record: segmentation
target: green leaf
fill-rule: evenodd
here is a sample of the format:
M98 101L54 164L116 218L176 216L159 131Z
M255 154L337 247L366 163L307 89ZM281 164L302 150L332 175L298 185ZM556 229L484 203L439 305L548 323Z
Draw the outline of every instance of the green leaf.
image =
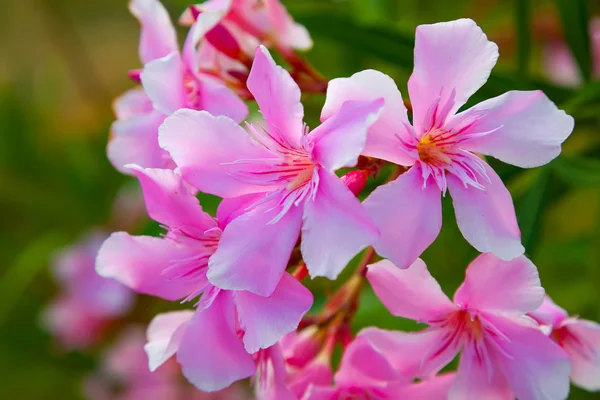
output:
M590 46L589 27L589 21L586 4L586 0L556 0L558 9L562 23L564 35L579 68L581 75L585 81L591 81L592 61Z
M521 231L522 244L530 255L534 252L538 237L538 233L540 229L541 217L549 201L548 191L552 170L547 166L541 168L540 172L533 184L522 200L520 206L517 211L517 217Z
M590 186L595 186L600 185L600 160L580 157L563 157L558 158L555 162L551 163L558 175L567 183L572 185L585 187Z
M587 111L589 111L597 115L600 104L600 81L595 81L589 83L584 86L565 103L563 104L562 108L568 113L579 118L580 115L585 115Z
M517 41L517 68L520 78L526 80L529 76L529 69L531 46L531 7L530 0L515 0L516 18L515 24Z

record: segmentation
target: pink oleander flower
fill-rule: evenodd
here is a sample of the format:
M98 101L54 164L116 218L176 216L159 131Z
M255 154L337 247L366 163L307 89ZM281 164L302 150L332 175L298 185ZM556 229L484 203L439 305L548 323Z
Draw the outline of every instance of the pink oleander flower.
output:
M543 50L543 66L546 74L552 81L565 86L574 87L581 84L582 80L578 66L567 44L563 41L551 41ZM600 78L600 18L596 17L590 21L590 31L591 49L593 64L593 68L592 73L594 78Z
M139 77L142 87L128 91L116 101L114 106L117 120L111 127L112 136L107 147L108 156L113 165L123 173L131 173L124 165L134 163L144 167L163 168L172 168L172 162L169 155L158 146L158 129L166 117L181 108L204 110L216 115L225 115L239 122L247 116L247 107L239 97L220 80L200 70L200 63L197 47L207 33L216 26L224 14L216 12L201 14L191 28L181 53L179 52L175 29L166 10L158 0L130 0L130 9L141 25L141 34L139 51L141 60L144 65L142 71L134 74Z
M78 349L88 347L96 343L105 332L106 328L115 320L127 313L134 304L134 293L115 280L103 278L97 275L94 268L96 254L107 234L99 230L95 230L84 236L81 240L70 247L63 250L53 259L53 271L59 285L61 292L58 298L53 301L44 312L42 316L44 324L63 346L69 349Z
M313 44L309 34L305 27L296 23L279 0L210 0L193 6L185 12L180 19L180 24L191 25L194 21L194 13L211 12L217 11L225 13L225 17L222 22L223 26L238 37L246 35L250 35L257 42L254 46L261 44L268 46L273 46L283 51L287 51L291 49L302 50L309 50Z
M589 320L581 319L576 316L570 317L566 311L554 303L549 297L545 297L543 304L538 309L528 314L541 325L542 330L546 333L568 353L571 360L571 379L574 384L590 391L600 391L600 324Z
M166 120L160 130L160 143L171 155L185 180L199 190L226 198L232 203L237 203L240 211L223 232L219 247L209 262L208 280L216 286L231 290L245 290L261 295L270 295L277 286L302 230L301 252L311 276L326 276L334 280L351 258L378 238L378 231L359 201L334 173L338 169L355 165L364 144L367 130L376 118L383 104L382 100L346 102L336 115L310 133L303 121L303 107L300 101L300 90L287 71L276 65L266 48L261 46L257 51L247 84L258 104L266 122L265 126L248 124L248 132L228 118L211 116L208 112L180 110Z
M371 328L362 331L359 336L364 337L387 358L403 375L425 377L436 373L461 353L456 379L449 393L449 399L504 399L539 400L566 399L569 391L570 362L565 352L544 334L533 320L525 315L542 304L544 294L536 267L523 255L511 261L502 261L490 253L479 255L468 267L465 280L454 295L454 304L448 298L428 271L423 261L419 259L408 269L402 270L385 260L369 266L367 277L378 297L393 315L415 320L430 325L426 330L410 333L388 331Z
M252 354L274 344L284 335L294 330L310 307L313 299L311 292L290 275L284 273L269 297L262 297L247 291L227 291L214 287L207 278L211 262L223 244L226 229L243 210L238 200L222 200L215 219L203 211L195 196L195 191L173 170L147 169L131 166L142 186L148 214L168 230L164 237L132 236L124 232L113 233L104 243L98 254L96 267L99 275L115 278L138 292L157 296L170 300L192 301L202 294L195 311L182 311L158 315L149 326L147 350L152 371L176 353L186 378L201 390L210 392L222 389L236 381L254 375L256 367Z
M502 259L509 260L524 253L511 196L499 177L478 154L490 155L504 162L525 168L544 165L559 155L562 143L573 130L574 120L559 109L540 91L513 91L481 103L462 112L456 113L486 81L498 57L498 49L472 20L462 19L456 21L416 27L415 66L408 85L413 112L411 125L400 93L391 78L375 70L362 71L349 78L335 79L330 82L321 121L329 121L347 100L366 100L384 97L385 105L380 118L371 126L363 154L412 168L394 181L377 188L363 203L381 231L381 238L374 246L378 253L401 268L406 268L434 241L440 231L442 223L441 197L450 189L459 228L468 242L481 252L491 252Z
M180 371L173 359L161 366L154 372L150 372L148 368L148 359L144 349L146 339L142 327L127 327L105 354L98 372L86 380L85 385L86 398L93 400L128 400L163 399L196 400L243 400L248 398L248 394L239 386L233 386L225 390L214 393L202 393L181 378Z

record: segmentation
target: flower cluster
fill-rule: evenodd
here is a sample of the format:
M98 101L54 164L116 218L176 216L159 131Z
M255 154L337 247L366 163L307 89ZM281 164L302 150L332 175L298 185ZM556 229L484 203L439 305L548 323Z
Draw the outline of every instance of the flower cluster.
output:
M188 7L179 20L190 29L181 53L167 12L157 0L132 0L129 7L141 24L140 57L144 68L129 73L142 87L129 91L114 104L117 117L107 151L116 168L139 179L148 215L166 230L160 238L115 232L102 245L95 263L99 275L114 278L138 292L193 304L190 309L157 315L148 327L145 349L153 371L175 356L186 378L203 392L219 391L242 379L252 378L257 399L435 398L468 399L566 399L570 380L587 389L597 390L600 379L600 326L573 318L546 299L535 265L525 257L511 195L484 156L525 168L541 166L557 157L575 122L539 91L512 91L467 108L464 104L486 81L498 57L498 49L471 19L419 26L416 31L414 71L408 83L411 113L392 78L371 69L327 82L297 53L313 44L305 28L295 23L278 0L212 0ZM450 191L459 228L466 240L482 254L468 266L464 282L450 301L419 257L441 232L442 197ZM427 324L427 329L409 333L368 327L355 335L350 326L366 281L393 315ZM312 292L301 283L306 276L336 279L353 258L363 252L358 269L319 311L307 315L313 304ZM320 125L312 130L305 124L301 93L327 92ZM388 181L366 194L364 184L384 166L394 169ZM200 192L223 198L214 217L203 210L196 195ZM240 125L248 113L244 100L257 102L262 119ZM333 352L341 345L343 353L337 372L332 371ZM439 372L461 353L457 372ZM290 70L276 64L268 49L278 52Z

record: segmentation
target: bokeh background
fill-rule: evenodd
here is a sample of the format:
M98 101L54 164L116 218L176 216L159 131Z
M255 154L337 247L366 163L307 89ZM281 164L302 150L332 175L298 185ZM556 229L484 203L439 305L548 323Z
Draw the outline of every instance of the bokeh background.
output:
M127 11L126 0L0 0L0 399L80 399L82 377L94 370L106 342L83 352L65 352L42 327L39 314L58 289L48 269L51 256L95 226L107 226L114 196L123 184L136 182L117 173L106 160L105 149L112 117L111 101L134 84L127 79L127 69L138 68L137 47L139 31L135 20ZM493 162L513 194L527 252L539 268L543 284L552 298L573 314L600 321L600 105L600 85L594 81L588 20L600 12L599 1L559 0L283 0L293 16L309 28L316 46L306 56L328 78L350 75L365 68L377 68L395 78L403 94L411 71L414 30L418 24L472 17L500 47L500 60L488 83L470 102L474 102L515 89L543 89L556 103L577 118L576 128L559 158L547 166L533 170L521 170ZM446 292L451 294L463 279L465 266L476 255L457 230L449 198L444 200L444 230L424 258ZM543 61L558 42L567 45L580 69L581 83L567 88L551 80ZM391 316L367 289L356 319L356 328L373 324L390 328L412 328L407 323ZM155 313L173 306L157 300L141 297L130 319L146 325ZM308 121L314 126L324 99L319 96L307 99ZM340 283L312 282L318 303ZM163 0L174 18L189 4L187 0ZM573 389L571 399L594 399L600 396ZM138 231L156 231L150 222L141 224Z

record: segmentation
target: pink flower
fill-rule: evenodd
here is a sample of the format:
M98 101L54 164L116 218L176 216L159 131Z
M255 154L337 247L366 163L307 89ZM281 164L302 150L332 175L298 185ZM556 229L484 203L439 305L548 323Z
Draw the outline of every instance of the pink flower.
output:
M167 12L158 0L131 0L130 9L141 25L141 33L139 53L144 67L139 76L144 89L133 89L127 92L115 102L116 121L111 128L112 136L107 149L109 158L115 167L124 173L130 172L124 165L135 163L144 167L154 167L163 168L172 167L172 163L167 153L159 147L157 137L159 127L167 116L181 108L188 108L207 111L216 115L226 115L239 122L247 116L247 107L239 97L221 81L201 71L196 48L207 33L216 26L224 14L216 12L202 14L190 29L182 53L179 53L175 30Z
M132 307L134 300L134 293L115 280L103 278L97 275L94 268L96 253L107 236L104 232L97 230L91 232L69 248L62 250L55 258L53 262L53 271L61 289L60 297L52 302L42 316L44 323L66 348L82 348L87 347L95 343L113 321L127 313Z
M523 400L565 399L569 391L570 362L564 351L540 331L537 325L524 314L534 310L542 303L544 292L535 266L524 255L509 262L503 261L488 253L479 256L467 268L465 281L454 295L454 305L446 296L420 259L406 270L397 269L390 261L385 260L369 266L367 277L379 298L393 315L411 319L428 324L430 328L414 333L395 332L369 328L360 333L404 375L424 377L431 376L453 360L457 353L461 353L456 380L450 391L449 399L512 399L516 397Z
M301 50L309 50L313 44L309 34L305 27L296 23L279 0L209 0L191 7L200 12L213 12L217 10L226 14L222 23L228 30L251 36L261 43L267 46L274 46L282 50L296 49ZM194 20L192 11L188 8L179 21L185 25L191 25Z
M303 107L300 101L300 90L287 71L276 65L266 48L261 46L257 51L248 81L248 88L259 104L266 126L248 124L249 133L228 118L213 116L206 112L180 110L166 120L160 131L160 145L171 154L185 180L201 191L232 199L227 202L236 206L235 217L223 232L219 247L209 263L208 280L222 289L245 290L262 295L270 295L280 280L302 230L302 253L311 276L325 276L334 279L354 255L377 239L379 233L360 202L334 173L338 168L354 166L364 145L367 130L376 118L383 104L381 99L345 103L336 115L310 133L303 121Z
M228 386L233 382L254 375L255 364L251 354L275 344L282 336L295 329L312 304L312 293L287 273L283 274L269 297L262 297L246 291L224 291L213 286L206 278L211 262L223 243L223 230L230 224L239 204L238 200L224 200L218 210L216 219L203 211L194 195L195 191L174 171L130 166L140 181L145 198L148 214L167 229L165 237L133 236L123 232L112 233L99 250L96 269L100 275L115 278L138 292L154 295L170 300L192 300L203 294L195 310L161 314L154 319L148 330L148 343L146 347L153 370L176 353L184 374L195 386L204 391L216 391Z
M451 22L419 26L416 31L415 68L408 85L413 111L411 125L400 93L391 78L375 70L362 71L349 78L331 80L321 119L327 122L347 100L367 100L383 97L386 103L381 116L371 127L363 154L412 168L397 179L375 190L365 202L365 206L381 231L381 238L374 246L378 253L401 268L406 268L435 240L442 226L441 196L449 189L454 205L459 228L468 242L481 252L492 252L501 259L509 260L524 253L511 195L498 176L478 154L490 155L504 162L525 168L540 166L554 159L561 152L561 144L571 133L574 123L572 118L561 111L540 91L525 92L513 91L481 103L457 114L457 112L486 81L498 57L498 49L472 20L463 19Z
M570 317L566 311L554 303L549 297L545 297L543 304L538 309L528 314L541 325L543 330L569 354L572 366L571 379L578 386L591 391L600 391L600 324L576 317Z

